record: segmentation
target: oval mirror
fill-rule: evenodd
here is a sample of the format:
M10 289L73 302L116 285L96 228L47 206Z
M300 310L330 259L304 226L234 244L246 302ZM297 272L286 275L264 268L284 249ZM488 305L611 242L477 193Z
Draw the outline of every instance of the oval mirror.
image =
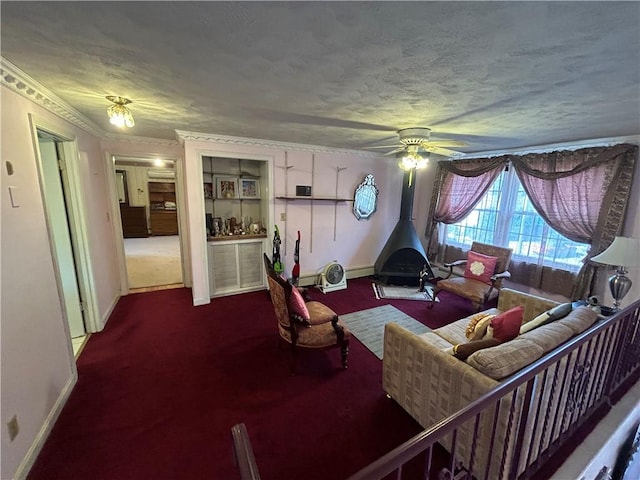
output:
M353 212L358 220L364 220L369 219L376 209L377 205L378 188L377 187L373 175L369 174L366 175L364 180L356 189L354 197Z

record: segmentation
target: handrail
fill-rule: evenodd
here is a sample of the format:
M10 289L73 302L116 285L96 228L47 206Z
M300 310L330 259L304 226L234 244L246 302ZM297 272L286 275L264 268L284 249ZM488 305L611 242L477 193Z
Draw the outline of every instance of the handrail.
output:
M640 320L640 299L624 309L601 321L528 366L501 383L494 389L474 401L459 411L413 437L348 478L348 480L374 480L381 479L394 472L398 472L399 480L403 465L423 452L429 453L435 443L450 434L454 434L461 425L479 415L493 405L499 405L499 401L511 393L515 395L517 389L526 383L533 382L537 376L571 354L609 328L613 328L620 323L626 322L615 342L619 344L618 356L614 357L609 369L610 377L605 376L606 384L601 398L606 402L625 379L629 378L628 371L618 373L620 362L625 353L625 345L620 343L634 341L632 352L640 347L640 335L634 335L631 339L625 338L624 331L628 330L628 325L632 325L637 331ZM528 385L525 403L532 400L532 389ZM636 373L640 368L640 358L636 358L632 370ZM516 450L513 464L518 465L521 453ZM623 374L625 378L617 378ZM515 476L513 471L510 476Z
M240 480L260 480L260 475L246 427L244 423L240 423L233 426L231 431L232 435L234 455L235 462L240 474Z

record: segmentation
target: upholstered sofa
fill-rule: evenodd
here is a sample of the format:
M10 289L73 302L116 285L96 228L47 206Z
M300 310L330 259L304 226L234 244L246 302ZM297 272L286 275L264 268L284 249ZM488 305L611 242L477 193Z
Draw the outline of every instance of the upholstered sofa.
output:
M585 306L575 308L565 317L535 328L499 345L479 350L462 360L452 354L453 346L469 342L465 334L473 316L466 317L446 326L421 335L414 334L394 323L386 324L385 331L383 365L383 389L426 429L458 411L499 385L501 381L547 354L572 337L589 328L597 319L597 313ZM481 480L507 478L515 435L507 426L517 424L522 407L522 395L515 396L515 407L511 413L512 398L502 399L492 445L494 411L483 413L475 435L473 421L460 428L456 438L456 461L465 467L471 463L471 451L475 449L472 468L474 477ZM559 304L553 301L503 287L499 295L497 309L489 309L482 313L497 314L519 306L523 307L523 325ZM571 389L564 389L562 395L549 393L550 380L542 386L536 394L536 400L542 395L543 409L550 410L564 408ZM582 352L568 361L571 369L587 352ZM448 435L442 446L452 451L452 436ZM551 436L555 434L538 428L536 441L543 435ZM558 373L568 368L565 360L558 368ZM528 424L524 439L533 431ZM518 468L519 474L525 467L522 463ZM535 451L530 458L536 458Z

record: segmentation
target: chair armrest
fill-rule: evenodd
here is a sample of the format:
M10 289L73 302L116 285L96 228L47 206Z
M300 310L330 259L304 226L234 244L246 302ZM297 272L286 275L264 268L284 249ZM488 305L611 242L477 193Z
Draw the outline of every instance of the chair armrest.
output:
M507 279L511 277L511 275L509 271L503 271L505 272L497 273L491 276L491 281L494 282L500 279Z
M453 268L457 266L464 265L467 263L467 259L462 259L449 263L445 263L442 265L450 270L445 278L446 279L450 278L453 273Z

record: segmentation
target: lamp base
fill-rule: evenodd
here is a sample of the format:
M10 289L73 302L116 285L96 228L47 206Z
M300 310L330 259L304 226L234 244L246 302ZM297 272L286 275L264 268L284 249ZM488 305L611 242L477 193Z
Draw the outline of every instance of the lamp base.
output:
M609 277L609 285L611 294L614 300L613 306L616 311L619 310L620 302L625 296L631 288L632 282L629 278L624 275L627 272L623 270L623 272L618 271L613 275Z

